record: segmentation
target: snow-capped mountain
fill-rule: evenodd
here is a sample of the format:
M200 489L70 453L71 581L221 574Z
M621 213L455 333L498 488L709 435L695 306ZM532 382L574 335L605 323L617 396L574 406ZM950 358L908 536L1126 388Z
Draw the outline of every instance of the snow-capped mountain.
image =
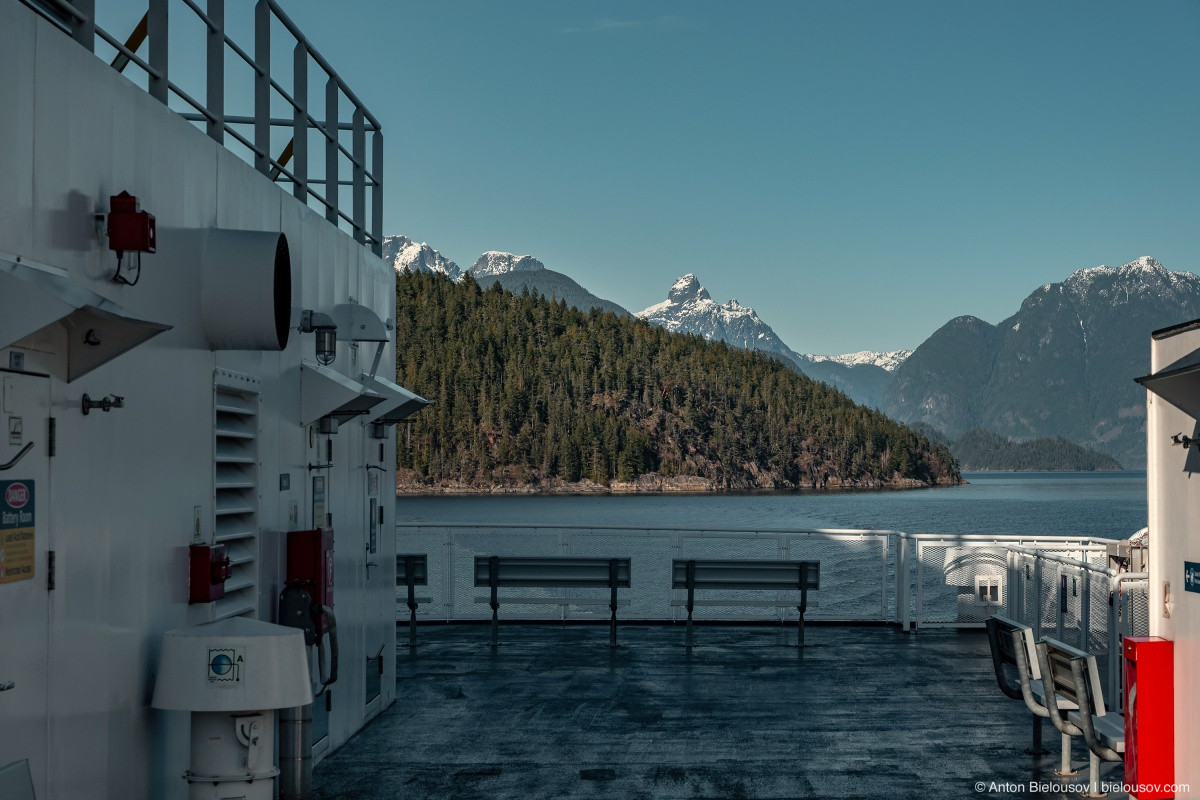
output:
M669 331L697 334L707 339L722 341L741 348L761 350L781 355L793 361L796 355L778 336L769 325L762 321L751 307L741 305L735 298L724 304L715 302L693 273L678 278L669 291L667 299L640 312L635 315Z
M463 272L456 263L447 259L438 252L425 243L417 243L402 234L384 237L382 257L398 271L425 271L443 274L455 281L461 280Z
M693 273L678 278L669 291L667 299L640 312L637 316L672 332L691 333L746 349L760 350L778 356L804 374L842 390L857 402L873 406L877 402L890 378L890 371L878 364L878 360L895 365L901 363L906 352L900 351L884 354L854 354L847 356L806 356L793 351L751 307L741 305L735 298L724 304L715 302Z
M889 372L893 371L911 355L914 350L894 350L890 351L860 351L853 353L837 355L825 355L805 354L806 358L814 362L834 362L849 366L872 365L877 366Z
M537 259L529 255L518 256L511 253L496 251L489 251L482 254L467 272L477 279L488 277L504 275L516 272L527 272L545 270L545 265Z

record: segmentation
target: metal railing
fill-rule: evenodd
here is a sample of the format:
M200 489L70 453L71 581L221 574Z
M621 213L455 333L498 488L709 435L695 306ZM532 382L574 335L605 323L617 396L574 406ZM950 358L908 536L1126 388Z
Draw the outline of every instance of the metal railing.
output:
M95 24L96 0L22 0L95 54L99 38L116 52L111 65L120 71L131 63L145 73L148 93L168 106L175 97L184 105L183 118L203 124L207 135L228 148L227 135L249 153L247 161L268 178L292 183L294 197L307 205L313 200L332 224L345 228L356 240L382 255L383 141L380 123L285 13L277 0L256 0L254 7L254 40L251 54L225 31L225 0L205 0L205 8L194 0L148 0L147 14L133 35L123 41ZM200 101L171 79L170 11L177 7L189 12L205 27L205 98ZM246 64L252 73L247 114L231 114L226 107L226 59L230 52ZM271 74L272 29L277 23L290 38L293 57L290 77ZM325 78L322 119L313 115L308 89L309 72L314 66ZM310 176L310 133L323 140L324 167L320 176ZM274 157L272 147L272 129L290 129L291 139ZM273 117L270 109L277 98L292 112L288 117ZM347 214L340 201L341 187L350 187L351 207ZM350 168L348 181L340 177L340 165L346 161ZM350 131L350 146L343 145L339 132ZM351 108L348 117L340 114L343 98ZM148 41L146 57L138 56L143 41ZM368 219L368 187L370 191L370 223ZM368 159L367 133L371 139Z
M1007 607L1008 616L1033 628L1036 638L1050 637L1074 646L1095 656L1109 707L1120 708L1123 692L1123 669L1122 642L1126 635L1148 635L1149 617L1148 577L1145 573L1120 572L1104 563L1107 555L1088 548L1083 559L1070 554L1011 546L1008 556L1008 584L1011 590Z
M830 529L748 530L742 529L502 524L397 524L397 554L426 554L428 561L427 601L418 610L419 620L488 619L490 609L478 601L472 582L474 557L496 555L621 557L631 559L632 583L624 619L682 620L681 591L671 589L670 562L683 559L820 560L822 589L813 594L816 603L806 616L811 620L896 623L904 629L942 626L977 627L1009 601L1009 548L1024 546L1080 558L1103 559L1105 540L1053 537L910 534L889 530ZM506 605L508 618L602 619L606 598L591 590L538 590L537 600L559 600L561 604ZM795 620L795 609L746 605L751 599L773 599L763 593L724 593L731 605L704 609L706 618L753 621ZM406 591L397 595L398 618L408 619Z

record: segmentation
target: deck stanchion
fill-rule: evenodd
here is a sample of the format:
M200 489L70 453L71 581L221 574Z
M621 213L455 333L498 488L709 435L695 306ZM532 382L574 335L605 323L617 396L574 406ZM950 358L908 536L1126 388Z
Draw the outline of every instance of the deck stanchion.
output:
M687 611L686 632L686 642L685 646L689 648L693 646L693 632L692 628L693 620L695 577L695 567L696 565L694 560L688 560L686 564L685 573L687 597L686 606Z
M410 611L409 632L409 647L416 647L416 631L417 619L416 614L418 605L415 599L415 556L405 556L405 569L407 588L407 605Z
M498 557L494 556L489 558L489 566L490 606L492 610L491 637L491 646L495 648L498 644L498 610L499 606L498 597Z
M610 625L610 647L617 647L617 615L618 599L617 595L618 579L618 561L612 558L609 562L610 608L611 612Z

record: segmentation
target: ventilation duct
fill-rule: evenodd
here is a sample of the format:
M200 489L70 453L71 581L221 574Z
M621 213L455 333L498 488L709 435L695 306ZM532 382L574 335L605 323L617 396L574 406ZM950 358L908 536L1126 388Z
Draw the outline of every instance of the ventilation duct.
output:
M290 254L286 236L278 232L214 229L206 231L201 249L201 316L203 333L212 350L243 350L278 351L286 348L290 331L292 280Z

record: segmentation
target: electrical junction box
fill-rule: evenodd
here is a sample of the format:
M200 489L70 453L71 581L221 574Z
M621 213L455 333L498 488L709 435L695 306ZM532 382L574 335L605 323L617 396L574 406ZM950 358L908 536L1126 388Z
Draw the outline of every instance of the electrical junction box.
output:
M111 196L108 223L109 249L120 252L141 252L152 253L156 252L156 226L155 217L141 209L137 198L123 190L119 195Z
M191 545L189 549L189 603L202 603L214 601L225 597L225 581L232 576L232 566L224 544Z
M287 573L286 584L290 587L302 587L308 592L314 604L332 608L334 583L334 531L329 528L317 528L310 530L288 532L287 542ZM325 624L323 618L320 624L323 633Z

